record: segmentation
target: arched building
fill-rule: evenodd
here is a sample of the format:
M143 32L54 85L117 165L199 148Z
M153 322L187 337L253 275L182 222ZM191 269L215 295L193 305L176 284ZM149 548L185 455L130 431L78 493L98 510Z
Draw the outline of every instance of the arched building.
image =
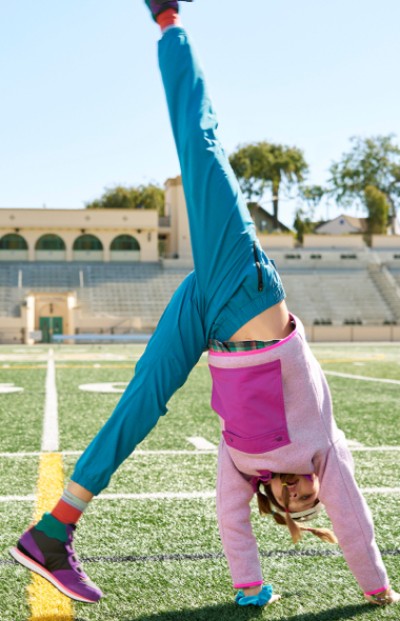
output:
M24 261L35 262L52 261L129 262L134 261L155 262L162 258L178 258L188 261L192 260L188 222L181 178L168 179L165 188L165 216L160 218L156 210L94 209L52 209L42 208L0 209L0 261Z
M139 304L144 284L140 290L139 281L148 279L149 283L154 283L168 263L179 269L173 285L177 285L192 266L189 229L181 178L168 179L165 185L165 216L159 218L157 210L91 209L52 209L42 208L0 209L0 342L33 341L35 333L42 332L46 340L53 333L74 333L84 331L108 331L116 326L121 316L124 323L131 321L127 329L153 329L162 310L160 301L158 310L150 316L150 311ZM127 301L124 309L113 310L110 300L115 302L125 294ZM124 291L124 278L131 282Z

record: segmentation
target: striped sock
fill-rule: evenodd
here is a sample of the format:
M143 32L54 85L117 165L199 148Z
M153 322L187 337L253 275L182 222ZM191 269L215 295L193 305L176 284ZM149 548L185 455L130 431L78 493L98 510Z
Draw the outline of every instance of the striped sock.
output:
M67 490L65 490L60 500L51 512L51 515L59 521L65 524L76 524L89 503L82 500Z
M181 26L181 21L178 13L173 9L167 9L157 16L156 20L162 31L172 26Z

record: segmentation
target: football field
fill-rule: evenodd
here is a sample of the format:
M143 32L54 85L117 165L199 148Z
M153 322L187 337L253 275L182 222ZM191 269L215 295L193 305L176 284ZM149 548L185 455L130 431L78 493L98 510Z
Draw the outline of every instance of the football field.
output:
M106 595L97 606L73 603L40 578L34 577L10 558L8 548L14 545L22 531L45 510L51 510L82 451L111 413L130 377L143 348L136 345L63 346L0 346L0 506L1 524L0 573L0 621L227 621L261 619L293 621L378 620L400 620L400 605L384 608L368 606L337 548L307 535L294 547L286 529L280 528L267 518L260 518L254 502L253 523L261 554L264 576L282 596L281 601L268 608L240 608L233 603L234 592L220 542L215 512L215 486L219 424L209 405L211 380L204 355L183 388L169 402L169 412L114 476L109 487L93 501L78 526L75 546L87 572ZM400 591L400 349L398 344L314 344L312 348L328 377L338 424L345 432L355 460L357 478L373 513L378 541L393 587ZM324 514L315 523L320 526L330 526Z

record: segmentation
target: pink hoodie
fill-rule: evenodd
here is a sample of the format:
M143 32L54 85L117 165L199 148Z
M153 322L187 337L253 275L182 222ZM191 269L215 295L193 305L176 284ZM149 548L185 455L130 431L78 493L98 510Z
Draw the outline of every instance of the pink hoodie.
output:
M319 364L306 343L303 325L295 317L296 329L280 343L263 349L247 352L209 352L209 365L213 381L212 406L220 418L223 437L220 442L217 490L217 511L222 542L229 565L235 588L262 584L262 577L257 545L250 523L250 502L254 494L251 479L255 476L267 481L273 473L317 474L320 482L319 498L324 504L348 566L364 592L371 593L385 589L389 583L380 553L375 541L371 514L355 481L353 461L343 433L339 430L333 417L329 388Z

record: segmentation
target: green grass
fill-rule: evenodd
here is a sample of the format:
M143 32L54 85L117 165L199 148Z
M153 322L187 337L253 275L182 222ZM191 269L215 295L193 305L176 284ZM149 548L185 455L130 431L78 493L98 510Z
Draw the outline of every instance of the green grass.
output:
M172 500L110 500L105 495L91 504L77 530L76 547L90 577L100 585L107 595L97 606L74 605L76 621L229 621L271 620L280 621L399 620L400 607L376 608L366 604L341 555L325 555L336 549L308 535L294 548L287 532L266 518L260 518L254 505L253 528L259 544L264 575L283 596L282 601L269 608L240 608L233 603L233 591L217 528L214 499ZM216 453L198 454L188 440L188 436L201 436L217 445L219 438L218 420L209 407L211 382L206 362L203 358L187 383L169 402L169 412L140 446L142 450L186 450L185 454L163 453L136 453L123 464L113 478L106 493L198 492L215 490ZM81 451L113 411L120 395L82 392L79 384L105 382L129 382L141 348L137 346L55 346L61 450ZM0 346L0 364L10 364L2 369L2 381L24 387L24 392L0 396L1 411L0 452L40 451L44 402L46 348L21 348ZM328 376L337 422L350 439L368 446L400 445L400 386ZM7 551L33 517L33 502L0 503L0 621L26 621L30 618L25 587L29 584L29 573L9 560ZM370 377L400 379L400 348L391 345L321 344L312 347L325 370ZM400 545L399 494L367 494L367 500L377 526L376 537L394 586L400 589ZM354 451L357 481L361 487L398 487L399 452ZM35 489L39 457L0 457L0 496L33 494ZM66 479L71 473L77 456L65 455L64 462ZM316 525L329 526L328 518L321 514ZM36 621L58 621L53 617Z
M21 363L22 368L12 361L9 368L1 368L1 384L11 384L23 388L23 392L11 393L0 393L0 408L1 414L0 437L0 452L7 452L36 451L40 450L42 430L45 390L45 378L46 370L45 365L27 362Z

